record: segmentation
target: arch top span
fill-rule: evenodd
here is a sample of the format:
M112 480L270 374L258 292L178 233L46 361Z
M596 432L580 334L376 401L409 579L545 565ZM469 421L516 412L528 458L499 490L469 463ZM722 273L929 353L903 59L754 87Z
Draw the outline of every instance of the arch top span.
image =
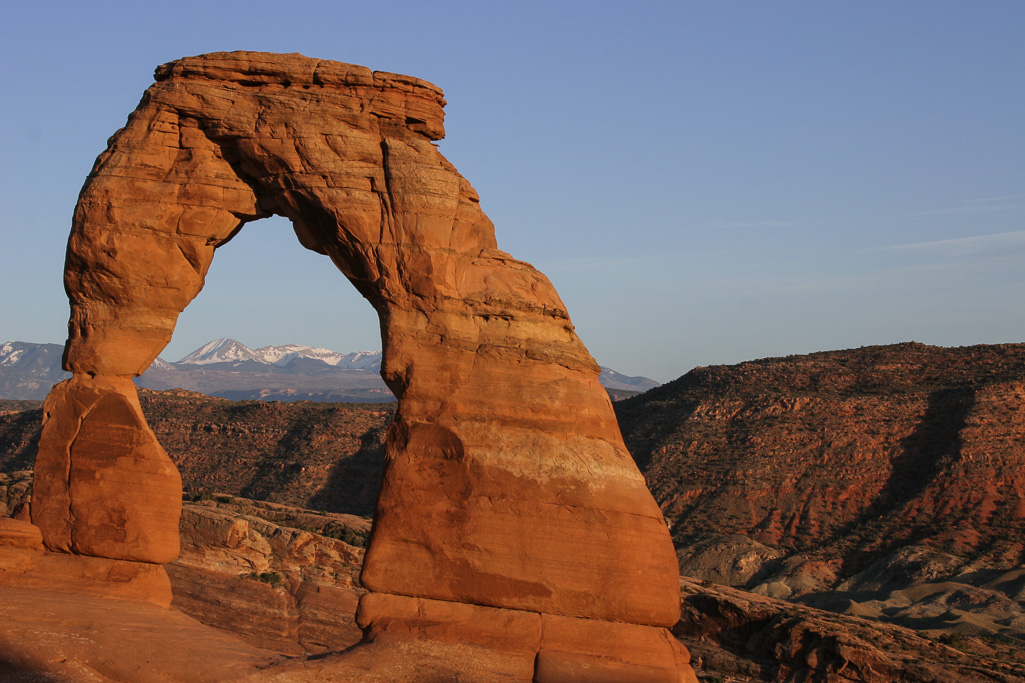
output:
M295 55L236 52L186 58L161 66L138 107L100 155L81 192L68 245L64 280L72 308L64 361L75 376L51 393L37 462L34 519L51 549L150 563L166 562L176 551L179 480L142 417L130 378L143 372L169 341L178 315L200 291L215 253L250 221L276 213L290 219L301 245L328 256L380 315L384 356L382 375L400 401L395 422L388 433L386 469L361 581L378 597L365 602L360 617L370 631L407 610L406 600L456 603L578 620L634 625L662 644L679 613L677 560L663 518L622 442L608 396L598 381L599 368L578 338L556 290L541 272L497 249L494 229L473 189L432 143L445 135L442 90L419 79ZM94 480L114 480L122 490L133 481L146 482L146 497L86 495ZM680 653L659 645L668 662ZM89 500L90 514L70 509Z
M73 307L66 361L72 371L140 375L168 341L178 314L199 292L216 248L229 240L247 222L276 213L290 218L302 246L328 255L379 311L385 302L454 285L456 259L438 259L444 249L470 259L496 247L493 228L481 210L476 193L430 142L445 136L442 90L419 79L299 56L241 52L187 58L161 66L140 105L98 159L84 187L74 217L65 278ZM117 357L95 353L96 344L117 343L125 351Z

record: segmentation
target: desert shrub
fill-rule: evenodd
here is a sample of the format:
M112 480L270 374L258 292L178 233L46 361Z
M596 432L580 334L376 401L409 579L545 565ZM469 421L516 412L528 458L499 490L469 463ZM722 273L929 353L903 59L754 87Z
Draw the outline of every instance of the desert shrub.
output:
M964 637L959 632L943 633L939 638L939 642L954 648L957 649L961 649L964 644Z
M345 527L334 527L332 528L327 528L319 532L323 536L340 540L352 546L365 548L368 540L368 533Z
M284 577L279 572L268 572L256 573L254 572L249 574L243 575L243 578L259 581L267 584L276 589L280 589L282 586Z

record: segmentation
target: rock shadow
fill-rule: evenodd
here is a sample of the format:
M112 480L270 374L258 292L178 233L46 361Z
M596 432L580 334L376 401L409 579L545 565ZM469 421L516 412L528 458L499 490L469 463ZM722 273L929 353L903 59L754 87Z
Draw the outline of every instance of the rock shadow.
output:
M890 534L890 537L878 544L876 550L857 553L845 559L842 574L855 573L872 561L888 553L898 546L913 543L931 530L931 523L918 523L899 534L893 534L893 529L884 529L881 524L882 520L921 496L947 463L958 460L962 446L961 433L975 404L975 388L968 386L939 388L930 393L926 409L913 432L901 441L901 452L892 459L889 477L872 502L859 517L847 525L834 536L835 541L850 535L866 539L872 534Z
M20 412L6 417L0 421L0 472L10 472L33 469L38 448L43 410L41 408Z
M385 446L385 436L392 420L386 424L370 429L361 435L359 449L352 455L336 462L331 471L325 484L307 500L307 507L313 509L369 517L373 515L380 490L384 468Z

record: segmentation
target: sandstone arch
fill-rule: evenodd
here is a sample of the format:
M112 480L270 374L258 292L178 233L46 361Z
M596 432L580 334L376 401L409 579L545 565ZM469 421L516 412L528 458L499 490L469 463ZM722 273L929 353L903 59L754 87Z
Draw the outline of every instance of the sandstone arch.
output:
M370 593L360 605L360 619L370 638L408 630L437 635L437 623L497 629L537 656L537 670L564 671L581 657L665 672L687 670L685 656L664 629L678 619L678 572L666 525L624 446L595 363L576 336L561 300L543 274L497 249L493 228L470 185L431 143L444 136L442 92L418 79L294 55L220 53L179 60L157 68L155 83L94 165L80 196L68 245L65 282L72 308L64 363L75 375L49 395L37 464L33 517L49 549L153 566L175 557L181 486L176 472L145 423L130 379L142 373L169 341L177 316L200 291L216 250L249 221L277 213L290 218L301 245L328 256L379 313L384 349L383 377L401 402L386 445L388 462L362 578Z

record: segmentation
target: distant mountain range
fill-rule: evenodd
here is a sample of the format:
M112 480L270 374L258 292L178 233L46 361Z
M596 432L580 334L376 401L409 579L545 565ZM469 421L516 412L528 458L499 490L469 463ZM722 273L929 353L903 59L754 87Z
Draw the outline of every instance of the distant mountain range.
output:
M55 344L39 344L20 342L7 342L0 345L0 398L23 399L43 399L54 384L71 376L61 368L63 346Z
M216 366L220 364L227 364L235 368L245 363L254 363L258 366L274 365L283 368L291 368L296 361L308 360L317 361L338 369L380 371L382 355L381 351L362 351L346 354L341 354L327 349L295 344L268 346L256 349L250 349L236 340L225 338L221 338L208 343L184 357L174 365L193 365Z
M361 351L344 354L324 348L295 344L275 345L252 349L233 339L221 338L205 344L175 363L158 358L136 382L141 387L159 390L179 388L234 400L258 400L352 402L387 402L395 399L380 377L382 351ZM61 368L62 345L7 342L0 346L0 399L43 399L53 384L71 376ZM660 385L647 377L629 377L604 366L599 379L614 398L623 398Z

